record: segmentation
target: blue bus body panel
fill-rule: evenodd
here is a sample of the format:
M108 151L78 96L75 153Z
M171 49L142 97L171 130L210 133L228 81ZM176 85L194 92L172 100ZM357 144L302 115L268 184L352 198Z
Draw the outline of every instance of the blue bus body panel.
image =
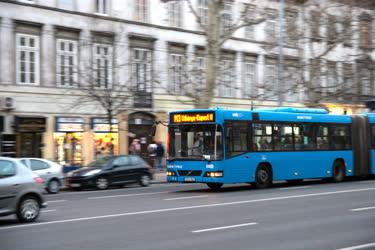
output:
M346 166L346 176L353 176L354 172L352 158L352 151L334 151L290 152L257 152L244 154L222 161L214 161L210 162L204 161L175 161L168 163L168 170L175 170L178 174L178 170L202 170L201 177L195 177L195 182L210 182L233 183L239 183L254 182L256 169L259 164L264 163L271 163L273 171L273 180L283 180L302 179L332 177L333 164L336 159L340 158L344 159ZM202 177L206 171L224 171L224 178L214 178ZM185 182L185 177L168 177L168 181L175 182Z

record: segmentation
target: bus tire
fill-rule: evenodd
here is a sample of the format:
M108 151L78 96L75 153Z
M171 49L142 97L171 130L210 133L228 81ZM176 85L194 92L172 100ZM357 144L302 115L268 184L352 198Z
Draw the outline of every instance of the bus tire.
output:
M333 168L333 181L336 182L341 182L345 179L346 175L345 172L346 172L344 164L343 165L342 161L335 161Z
M220 189L223 185L223 183L206 183L209 188L215 191L221 190Z
M261 165L256 169L255 186L258 188L267 188L271 186L272 182L272 172L270 167L266 165Z

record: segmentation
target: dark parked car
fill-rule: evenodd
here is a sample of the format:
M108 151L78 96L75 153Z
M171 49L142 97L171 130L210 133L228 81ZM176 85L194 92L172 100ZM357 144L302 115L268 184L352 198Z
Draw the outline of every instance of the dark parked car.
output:
M29 169L19 160L5 157L0 157L0 216L5 216L13 214L16 214L19 220L23 222L31 222L37 219L40 213L40 209L46 207L47 203L43 196L44 180Z
M87 187L95 187L98 189L106 189L110 186L123 185L129 183L134 183L138 182L141 186L148 186L152 177L152 172L151 168L143 159L138 156L132 155L121 155L119 156L112 156L100 158L88 165L88 166L68 173L66 179L68 186L73 189L81 189Z

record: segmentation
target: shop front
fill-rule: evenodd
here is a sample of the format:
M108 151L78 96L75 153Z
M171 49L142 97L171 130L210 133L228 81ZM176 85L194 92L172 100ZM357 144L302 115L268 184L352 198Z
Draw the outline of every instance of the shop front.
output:
M14 128L16 135L16 157L31 157L42 158L42 148L44 147L43 143L43 134L46 130L46 117L29 117L15 116Z
M149 144L153 142L153 135L155 119L155 116L152 114L144 112L136 112L129 115L128 126L129 134L128 132L129 140L129 148L131 143L135 140L139 141L140 145L140 156L145 160L151 165L153 165L153 159L151 159L149 153L147 149Z
M81 165L83 161L83 143L84 122L84 118L76 117L55 117L55 131L53 136L55 145L55 160L59 163L63 165Z
M102 118L91 118L91 128L94 133L94 139L95 145L94 150L95 154L95 158L111 155L118 155L118 143L119 139L118 134L118 119L112 119L112 129L110 129L110 123L108 119Z

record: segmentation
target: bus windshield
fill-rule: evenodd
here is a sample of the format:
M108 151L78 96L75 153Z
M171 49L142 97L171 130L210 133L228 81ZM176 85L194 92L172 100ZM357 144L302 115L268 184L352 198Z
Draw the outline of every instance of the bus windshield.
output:
M222 130L221 126L214 124L201 124L197 125L194 124L171 126L169 126L170 146L170 152L169 159L172 160L178 159L191 160L203 160L207 159L214 160L221 160L223 156Z

